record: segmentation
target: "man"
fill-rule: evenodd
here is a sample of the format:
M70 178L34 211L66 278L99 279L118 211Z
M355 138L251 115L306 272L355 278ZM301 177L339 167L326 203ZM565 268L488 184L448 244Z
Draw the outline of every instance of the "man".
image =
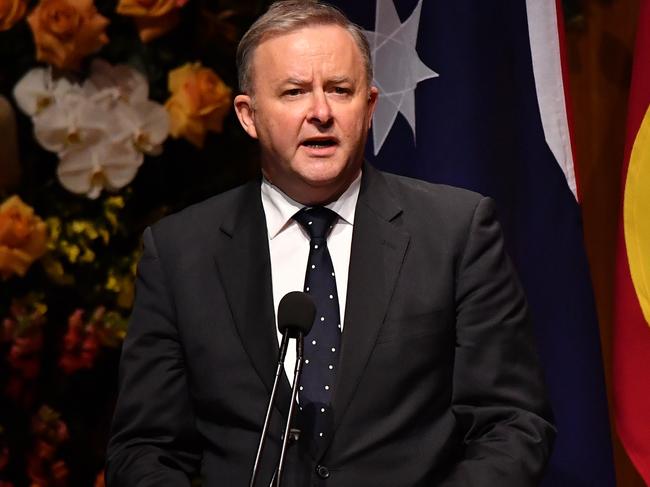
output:
M333 485L338 487L481 486L536 486L550 451L554 430L549 422L523 295L506 256L492 201L474 193L380 173L362 161L364 146L378 94L373 86L369 49L361 31L334 8L313 2L292 0L276 3L242 38L238 53L241 95L235 98L235 110L246 133L260 141L263 178L164 219L144 233L144 252L139 268L136 301L122 357L120 391L108 454L107 480L113 486L184 486L195 471L201 474L204 487L248 485L275 368L279 340L274 325L278 302L287 291L303 290L313 296L318 308L314 328L307 338L296 423L300 428L300 441L290 443L283 486ZM277 465L283 427L290 401L289 379L283 377L257 484L269 486ZM285 369L292 376L294 356Z

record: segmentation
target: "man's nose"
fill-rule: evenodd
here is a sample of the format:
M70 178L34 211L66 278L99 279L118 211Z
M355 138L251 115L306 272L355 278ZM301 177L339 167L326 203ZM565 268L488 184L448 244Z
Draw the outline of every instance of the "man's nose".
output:
M308 119L311 122L320 125L327 125L331 123L333 118L331 106L326 94L322 91L314 91L312 94L312 102Z

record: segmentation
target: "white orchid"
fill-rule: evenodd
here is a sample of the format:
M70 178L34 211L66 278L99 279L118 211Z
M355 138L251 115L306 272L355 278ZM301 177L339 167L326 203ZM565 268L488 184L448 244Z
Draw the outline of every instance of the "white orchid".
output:
M78 194L84 194L89 198L94 199L98 197L103 189L117 190L129 184L135 177L139 168L143 161L143 155L128 143L104 143L93 146L76 148L65 153L61 158L57 171L57 175L62 185L71 192Z
M62 185L71 192L97 198L103 189L118 190L132 181L144 159L144 154L159 155L162 151L162 146L169 133L169 117L163 106L148 99L148 86L146 78L136 70L126 65L113 66L102 60L94 60L91 66L91 73L87 80L81 85L62 79L54 81L49 70L38 68L27 73L14 89L14 94L18 103L24 111L32 116L36 140L46 149L57 153L60 159L57 175Z
M144 76L132 67L125 65L119 65L113 66L102 60L94 60L91 67L92 73L84 85L84 89L87 93L106 92L110 90L114 95L112 111L118 119L115 126L120 128L118 132L114 132L113 138L117 140L129 139L139 151L152 155L159 155L162 151L162 145L169 133L169 115L162 105L148 99L148 85Z
M75 90L81 90L79 86L74 84L67 79L62 77L55 80L52 76L51 68L34 68L25 74L16 85L13 92L15 100L22 111L32 117L37 116L43 112L46 108L51 107L60 96Z
M83 83L83 88L87 93L92 94L107 89L116 90L119 97L128 103L136 103L148 99L148 83L145 76L135 69L127 65L113 65L101 59L95 59L91 64L91 73L88 79Z
M110 114L101 112L92 101L78 92L69 92L59 97L52 106L33 119L35 136L38 142L46 149L60 154L77 146L87 146L99 143L110 133L111 123Z
M114 111L120 120L120 124L127 132L126 137L134 146L137 150L150 155L159 155L162 151L162 145L169 133L169 129L170 125L168 113L162 105L148 100L144 100L132 105L123 103Z

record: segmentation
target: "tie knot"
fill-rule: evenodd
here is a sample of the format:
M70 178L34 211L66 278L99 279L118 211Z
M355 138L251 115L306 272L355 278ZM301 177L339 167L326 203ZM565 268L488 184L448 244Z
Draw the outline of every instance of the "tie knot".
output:
M295 214L293 217L309 234L311 239L326 239L329 230L338 215L333 211L327 208L319 206L316 207L304 208Z

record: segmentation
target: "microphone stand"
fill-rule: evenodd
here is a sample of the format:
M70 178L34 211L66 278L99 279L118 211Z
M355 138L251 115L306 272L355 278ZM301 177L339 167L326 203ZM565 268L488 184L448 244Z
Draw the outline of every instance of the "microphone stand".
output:
M295 364L292 388L291 400L284 433L283 441L279 463L277 470L277 476L276 487L280 487L281 478L282 476L286 450L290 433L291 423L298 390L298 386L302 369L304 342L304 336L302 332L299 332L296 341L296 345L297 355Z
M285 329L280 346L279 359L271 394L268 404L262 432L261 435L255 460L254 466L249 484L249 487L254 487L255 482L258 472L259 464L264 447L266 438L268 434L270 419L274 401L277 394L277 388L282 371L289 341L289 333ZM291 417L291 407L290 409L289 418ZM300 338L302 338L302 334L300 334Z

